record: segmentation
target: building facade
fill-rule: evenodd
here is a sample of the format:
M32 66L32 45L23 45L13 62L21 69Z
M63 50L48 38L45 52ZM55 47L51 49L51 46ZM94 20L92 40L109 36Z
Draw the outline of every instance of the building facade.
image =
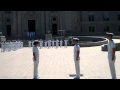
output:
M26 35L26 32L35 32L36 36L43 35L45 35L48 31L48 29L53 36L57 36L58 34L58 30L66 30L66 33L68 33L71 35L88 35L86 36L95 35L93 36L101 35L99 36L105 35L105 32L112 32L116 34L116 35L120 35L120 11L0 11L0 32L4 33L2 34L9 37L22 37Z

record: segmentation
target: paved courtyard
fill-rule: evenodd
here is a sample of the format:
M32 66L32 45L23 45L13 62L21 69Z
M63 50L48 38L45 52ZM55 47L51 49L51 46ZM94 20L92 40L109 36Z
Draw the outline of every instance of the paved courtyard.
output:
M56 49L57 48L52 48L48 49L46 48L40 49L40 59L39 70L39 74L41 79L73 79L75 74L75 69L73 57L73 47L71 46L67 48L62 47L61 49L60 47ZM33 77L33 68L32 53L32 49L30 48L23 48L23 49L15 51L2 53L1 51L0 54L0 79L32 79ZM81 74L83 74L83 76L81 76L81 79L111 79L108 62L107 57L107 52L103 52L102 53L100 45L95 47L82 47L81 50L81 55L80 53L81 59L80 63L81 69ZM117 78L120 79L120 51L117 51L116 54L117 59L116 62L116 68Z

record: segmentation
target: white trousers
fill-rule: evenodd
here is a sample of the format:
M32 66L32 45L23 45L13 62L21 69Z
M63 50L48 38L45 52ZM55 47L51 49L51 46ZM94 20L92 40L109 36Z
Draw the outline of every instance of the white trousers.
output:
M38 69L39 61L34 61L34 79L37 79L39 77L38 74Z
M53 42L52 47L54 47L54 43Z
M47 47L47 43L45 43L45 47Z
M116 74L115 65L115 61L112 61L112 58L109 58L109 63L110 71L112 78L112 79L116 79Z
M31 43L29 43L29 47L31 47Z
M62 45L63 44L60 44L60 48Z
M1 45L1 52L3 52L3 45Z
M67 44L65 44L65 47L67 47Z
M76 76L78 78L80 78L80 60L77 61L74 59L75 64Z

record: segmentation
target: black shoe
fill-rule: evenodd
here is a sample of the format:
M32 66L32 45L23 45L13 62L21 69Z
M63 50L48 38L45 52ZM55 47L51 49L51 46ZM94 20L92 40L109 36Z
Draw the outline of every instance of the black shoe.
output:
M39 79L41 77L36 77L38 78L32 78L35 79Z
M74 79L81 79L79 77L75 77Z

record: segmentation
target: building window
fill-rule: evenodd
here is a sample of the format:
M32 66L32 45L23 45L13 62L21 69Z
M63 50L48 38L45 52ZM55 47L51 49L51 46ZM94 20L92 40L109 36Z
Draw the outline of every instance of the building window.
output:
M104 28L104 32L109 32L109 26L107 26Z
M95 27L93 26L89 26L89 32L95 32Z
M53 21L56 21L56 18L54 16Z
M94 21L94 14L91 10L88 14L88 20L90 21Z
M109 12L107 11L105 11L103 15L103 21L109 21Z
M8 24L10 21L10 19L7 19Z
M118 19L120 22L120 10L118 13Z
M118 27L118 31L120 32L120 24Z
M5 11L6 14L10 14L12 12L10 11Z

